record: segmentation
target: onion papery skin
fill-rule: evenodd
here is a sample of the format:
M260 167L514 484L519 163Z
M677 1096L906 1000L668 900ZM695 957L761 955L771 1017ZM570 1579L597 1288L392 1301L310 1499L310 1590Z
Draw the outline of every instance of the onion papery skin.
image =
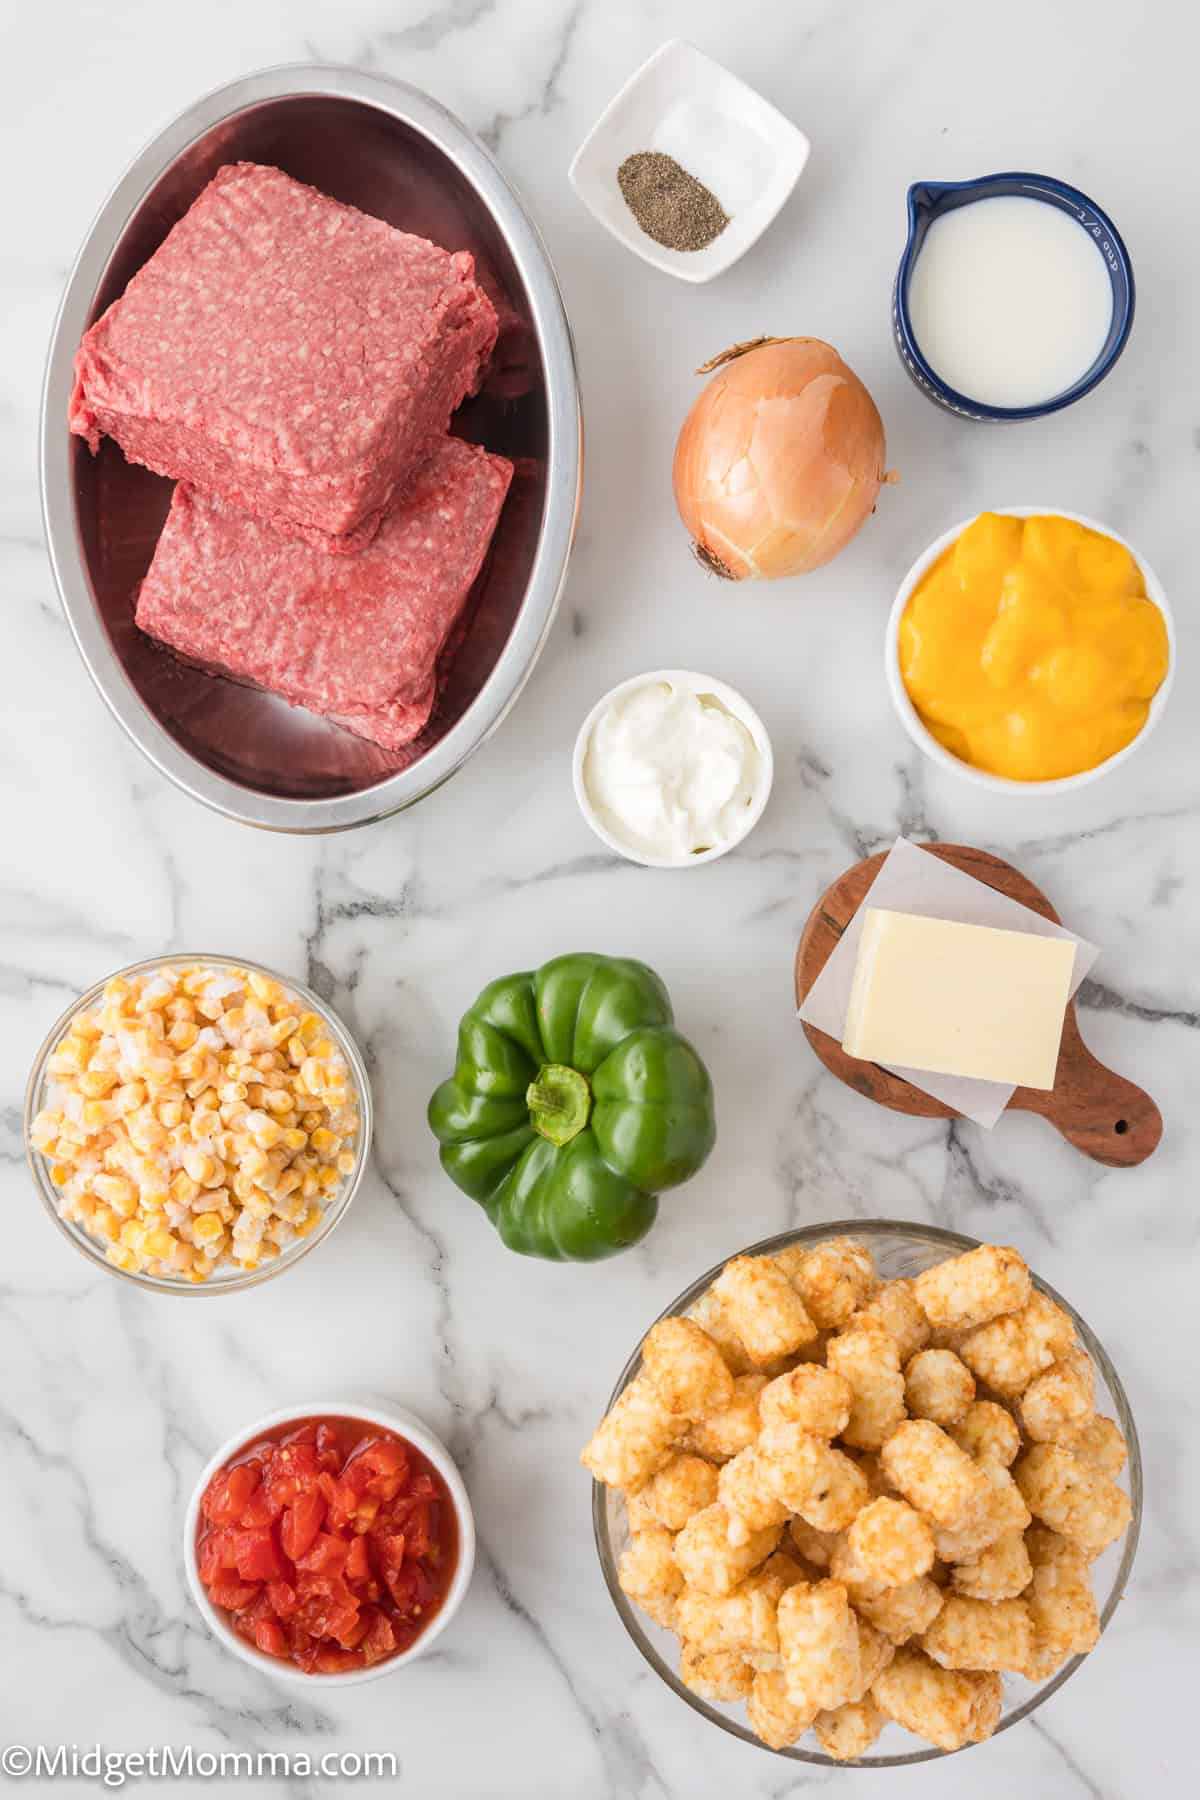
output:
M883 423L868 390L829 344L810 338L767 339L727 351L687 417L675 448L674 489L679 513L702 563L728 579L771 579L806 573L830 561L853 537L874 508L884 473L886 450Z

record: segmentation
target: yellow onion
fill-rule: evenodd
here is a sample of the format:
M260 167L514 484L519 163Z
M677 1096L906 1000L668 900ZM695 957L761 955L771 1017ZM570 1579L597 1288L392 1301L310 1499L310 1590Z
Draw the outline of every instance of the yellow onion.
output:
M728 579L774 578L805 573L831 560L855 534L874 507L881 483L896 478L884 473L885 439L881 418L868 391L831 346L816 338L763 338L731 347L696 372L716 372L696 401L680 433L674 458L674 489L679 512L701 562Z

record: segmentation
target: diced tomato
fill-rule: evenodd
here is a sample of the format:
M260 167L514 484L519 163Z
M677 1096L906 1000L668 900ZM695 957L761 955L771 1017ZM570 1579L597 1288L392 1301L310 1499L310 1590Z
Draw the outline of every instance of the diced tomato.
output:
M320 1428L314 1420L308 1420L286 1434L281 1440L283 1447L289 1447L301 1443L316 1445Z
M370 1563L366 1536L359 1535L354 1538L350 1546L345 1569L346 1578L350 1581L365 1581L370 1575Z
M312 1574L341 1573L345 1568L349 1554L348 1540L319 1530L306 1554L295 1559L297 1568Z
M239 1532L235 1536L234 1546L237 1571L244 1582L266 1582L284 1577L287 1571L272 1532L266 1528Z
M405 1540L406 1554L411 1557L420 1557L428 1552L433 1536L431 1521L431 1504L428 1500L405 1497L394 1502L388 1512L389 1530L402 1534Z
M236 1571L235 1533L224 1527L206 1533L199 1545L198 1558L198 1570L201 1580L206 1587L221 1578L222 1571L231 1579Z
M248 1584L241 1584L231 1581L219 1581L210 1585L208 1589L209 1598L214 1606L233 1612L241 1610L254 1598L258 1590L255 1586Z
M311 1491L299 1494L283 1514L280 1539L284 1553L295 1562L308 1552L316 1539L326 1512L326 1501L320 1492Z
M405 1447L396 1440L372 1439L346 1466L343 1476L344 1481L359 1494L367 1494L381 1501L390 1499L399 1493L409 1477L409 1459Z
M314 1445L301 1443L280 1448L267 1468L264 1481L273 1502L281 1507L291 1503L299 1493L311 1490L320 1472Z
M403 1533L378 1535L373 1539L386 1580L399 1570L404 1561L406 1550L406 1539Z
M270 1581L267 1586L266 1592L272 1611L278 1619L290 1618L297 1608L298 1598L296 1587L285 1581Z
M421 1564L409 1560L397 1574L387 1576L388 1587L398 1612L407 1616L428 1606L436 1591L428 1573Z
M328 1635L333 1638L345 1648L357 1648L367 1633L370 1618L364 1617L356 1603L353 1608L346 1607L330 1617Z
M364 1619L368 1619L367 1629L362 1640L362 1651L365 1664L370 1665L395 1652L396 1648L396 1637L391 1623L382 1612L372 1611L369 1616L364 1612Z
M279 1508L268 1488L260 1484L253 1492L241 1512L239 1522L244 1529L260 1529L270 1526L278 1516Z
M216 1524L233 1525L240 1521L241 1514L251 1495L260 1483L257 1468L242 1464L228 1471L219 1471L211 1480L203 1498L202 1509L205 1518Z
M318 1460L323 1470L334 1473L341 1467L342 1453L336 1429L323 1420L316 1428L316 1445Z
M256 1622L254 1640L258 1649L267 1654L282 1658L288 1655L288 1643L282 1627L275 1621L265 1619Z
M360 1653L343 1649L324 1648L317 1650L310 1666L318 1673L324 1674L348 1672L363 1667L363 1659Z

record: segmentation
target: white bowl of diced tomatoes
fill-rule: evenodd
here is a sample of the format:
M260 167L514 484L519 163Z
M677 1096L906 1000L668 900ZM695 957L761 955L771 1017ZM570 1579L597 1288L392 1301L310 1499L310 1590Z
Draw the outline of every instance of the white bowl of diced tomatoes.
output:
M475 1531L470 1502L460 1474L442 1443L413 1415L342 1401L321 1401L272 1413L239 1430L212 1458L196 1483L183 1526L184 1563L192 1596L214 1635L245 1662L285 1680L347 1685L389 1674L424 1654L449 1624L465 1596L475 1561Z

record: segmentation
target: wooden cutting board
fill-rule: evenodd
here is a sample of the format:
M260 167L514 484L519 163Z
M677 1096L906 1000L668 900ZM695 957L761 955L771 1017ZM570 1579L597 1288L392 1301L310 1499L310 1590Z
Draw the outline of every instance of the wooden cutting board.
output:
M1151 1155L1161 1139L1164 1124L1157 1105L1145 1091L1103 1065L1084 1045L1072 1002L1067 1009L1054 1089L1046 1091L1017 1087L1008 1108L1040 1114L1079 1150L1099 1162L1115 1166L1136 1166ZM851 867L825 892L811 913L800 938L794 969L797 1004L802 1002L864 898L887 855L883 851ZM846 1055L836 1039L805 1023L804 1030L815 1053L834 1075L865 1097L900 1112L923 1117L959 1117L953 1109L877 1065ZM1061 922L1049 901L1021 872L988 852L963 846L935 844L921 847L1054 922Z

